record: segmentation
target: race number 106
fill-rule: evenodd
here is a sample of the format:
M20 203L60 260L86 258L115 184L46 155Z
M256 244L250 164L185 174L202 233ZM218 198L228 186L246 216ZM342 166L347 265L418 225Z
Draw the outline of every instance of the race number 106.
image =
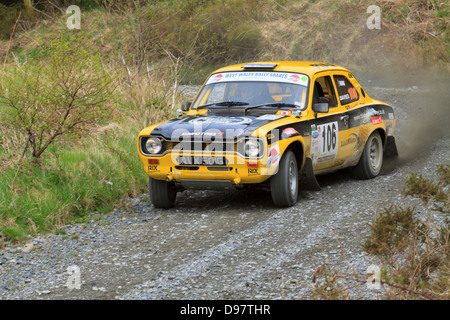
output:
M331 122L333 123L329 123L322 125L318 126L319 130L320 133L321 131L321 142L322 148L321 153L324 154L331 153L335 153L337 148L337 142L338 126L337 122Z

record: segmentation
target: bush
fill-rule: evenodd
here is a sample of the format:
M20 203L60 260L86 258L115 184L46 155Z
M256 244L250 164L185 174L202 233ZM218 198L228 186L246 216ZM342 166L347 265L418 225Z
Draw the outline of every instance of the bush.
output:
M386 292L389 298L398 298L423 297L431 299L448 299L448 273L450 269L450 229L448 213L450 193L448 189L450 173L448 164L438 166L438 182L423 178L422 175L412 174L406 182L404 194L408 196L413 196L421 200L428 213L428 217L422 215L414 208L389 207L371 225L371 234L366 240L363 246L368 253L377 256L386 270L385 284L389 288ZM440 223L432 220L442 221Z
M112 109L112 105L109 101L114 90L113 79L106 71L99 54L91 51L85 36L81 32L62 36L44 44L40 54L24 63L10 68L4 76L2 86L0 90L0 105L3 109L5 121L26 135L27 139L24 147L23 156L29 147L34 161L38 162L45 150L60 137L71 138L78 138L87 132L94 126L110 118Z
M259 4L254 1L245 2L235 1L213 1L192 0L188 1L164 1L151 3L144 7L137 15L140 20L141 35L144 43L152 43L147 48L150 57L161 58L168 54L183 59L185 64L201 67L205 65L212 65L216 66L249 59L254 60L259 53L263 46L263 39L261 28L256 20L261 9Z
M3 4L0 4L0 39L7 40L10 38L12 30L21 10L22 9L18 6L9 6L9 7Z
M384 257L396 256L400 253L405 251L410 244L412 239L421 243L425 242L426 227L424 223L419 220L415 215L414 208L404 208L392 206L384 210L371 226L371 236L367 238L363 246L368 253Z
M382 297L386 299L439 299L446 300L450 298L449 286L450 262L450 229L448 212L440 210L449 206L449 189L450 168L447 164L439 166L437 170L438 176L436 181L425 179L421 175L411 174L406 183L404 194L408 196L413 196L422 200L425 210L414 207L402 207L393 205L385 209L370 225L370 234L362 245L366 252L378 258L379 262L379 280L383 293ZM321 299L351 299L356 293L349 290L368 285L368 280L374 279L374 274L358 274L349 269L348 273L324 263L315 273L313 280L315 284L312 294L312 298ZM438 206L432 206L437 199Z

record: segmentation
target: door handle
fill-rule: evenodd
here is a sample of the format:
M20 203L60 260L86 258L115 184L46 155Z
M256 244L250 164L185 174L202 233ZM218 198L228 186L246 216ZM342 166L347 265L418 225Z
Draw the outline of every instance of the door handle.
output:
M349 124L348 123L349 115L342 115L340 118L340 120L344 122L345 125Z

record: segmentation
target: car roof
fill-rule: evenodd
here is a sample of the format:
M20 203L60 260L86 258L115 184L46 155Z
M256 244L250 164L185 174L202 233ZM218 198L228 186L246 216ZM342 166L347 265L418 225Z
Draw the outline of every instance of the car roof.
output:
M336 65L322 62L306 61L261 61L257 62L253 62L237 64L224 67L217 70L212 73L218 73L234 71L245 71L243 70L252 71L274 71L291 72L302 73L311 76L316 73L327 70L336 70L350 72L349 70L341 66ZM263 67L259 68L251 65L268 65L268 67ZM273 69L270 65L277 65ZM244 66L249 66L252 68L244 68Z

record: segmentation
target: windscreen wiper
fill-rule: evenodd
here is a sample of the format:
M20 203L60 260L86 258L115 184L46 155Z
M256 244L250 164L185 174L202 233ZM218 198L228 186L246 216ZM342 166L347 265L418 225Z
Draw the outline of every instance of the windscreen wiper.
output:
M244 109L244 113L248 112L247 111L247 110L262 107L279 107L277 108L286 107L291 107L298 108L298 106L294 104L281 102L276 102L272 103L269 103L252 106L247 107Z
M250 104L246 102L234 101L221 101L223 102L213 103L202 105L196 108L196 110L209 107L214 105L217 106L229 106L227 107L234 106L242 106Z

